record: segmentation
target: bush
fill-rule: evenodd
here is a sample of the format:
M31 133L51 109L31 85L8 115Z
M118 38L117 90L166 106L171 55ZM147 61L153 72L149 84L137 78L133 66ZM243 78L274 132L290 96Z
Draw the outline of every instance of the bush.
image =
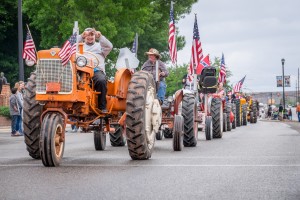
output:
M10 111L9 112L9 107L7 106L1 106L0 109L0 116L5 116L3 117L11 118Z

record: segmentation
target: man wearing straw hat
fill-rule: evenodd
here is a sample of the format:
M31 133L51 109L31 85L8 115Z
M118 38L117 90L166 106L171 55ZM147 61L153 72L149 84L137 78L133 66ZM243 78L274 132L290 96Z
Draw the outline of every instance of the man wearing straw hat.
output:
M86 28L84 32L78 37L78 42L80 42L84 40L84 51L86 51L94 53L97 57L100 63L96 67L95 65L94 72L93 80L95 87L96 92L101 92L98 97L98 106L102 113L107 113L106 104L106 100L107 86L105 70L105 62L104 62L107 55L109 54L113 47L112 43L104 36L102 35L100 31L97 31L93 28ZM100 42L96 42L96 39L100 40L98 41Z
M145 55L148 55L148 60L143 64L142 69L142 70L147 71L151 74L152 74L155 81L159 81L159 85L157 93L158 98L158 100L159 98L161 105L164 100L166 91L166 88L165 77L167 77L169 73L164 63L160 60L161 56L157 50L153 48L152 48L147 52L145 52ZM159 80L156 80L156 61L158 62L158 66L159 72L158 71L159 76Z

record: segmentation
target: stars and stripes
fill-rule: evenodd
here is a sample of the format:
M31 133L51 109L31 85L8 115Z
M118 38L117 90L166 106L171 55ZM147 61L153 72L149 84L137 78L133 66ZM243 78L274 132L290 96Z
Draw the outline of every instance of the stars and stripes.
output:
M246 76L245 76L235 85L233 90L235 94L236 93L239 92L242 87L244 81Z
M202 46L201 45L199 33L197 21L197 17L195 14L195 19L193 31L193 39L192 50L192 54L190 64L188 68L189 74L189 79L191 80L194 73L194 67L197 67L200 62L203 58Z
M222 52L222 56L220 70L218 80L219 83L226 83L226 69L225 64L224 55Z
M196 69L196 74L199 74L197 75L201 74L201 73L203 69L204 68L210 66L210 64L209 53L205 58L201 60Z
M37 59L36 56L35 45L31 35L29 31L30 30L28 30L25 43L24 45L23 54L23 59L27 60L31 60L34 61L35 64Z
M71 57L75 52L76 54L76 41L77 33L74 33L64 44L60 51L59 50L58 56L60 57L62 61L62 65L65 66L69 61Z
M136 32L136 35L134 39L133 45L131 51L131 52L135 54L135 57L137 57L138 43L138 35Z
M176 33L174 17L173 6L173 4L175 3L171 2L170 16L169 29L169 41L168 39L169 47L169 52L171 60L173 64L176 64L177 60L177 54L176 37Z

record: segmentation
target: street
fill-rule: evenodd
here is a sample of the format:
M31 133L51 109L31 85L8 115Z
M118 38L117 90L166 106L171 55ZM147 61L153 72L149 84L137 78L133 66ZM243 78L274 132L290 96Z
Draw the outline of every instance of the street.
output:
M112 147L107 136L107 145L105 151L94 151L93 133L66 133L66 142L64 158L60 167L52 168L45 168L40 160L35 160L29 157L22 137L10 137L10 129L0 129L0 199L148 199L269 199L300 199L300 130L298 125L291 128L291 124L264 120L254 124L250 124L224 133L223 138L206 141L203 132L200 132L197 148L185 148L180 152L173 152L171 139L164 139L155 143L155 147L151 160L139 161L133 161L129 156L127 147Z

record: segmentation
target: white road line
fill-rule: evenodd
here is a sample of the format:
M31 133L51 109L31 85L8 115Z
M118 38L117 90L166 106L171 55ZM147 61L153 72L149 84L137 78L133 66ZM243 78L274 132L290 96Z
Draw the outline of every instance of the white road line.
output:
M164 165L112 165L94 164L63 164L59 167L300 167L300 164L290 165L206 165L202 164L188 165L172 165L168 164ZM41 164L0 164L0 167L39 167L44 166Z

